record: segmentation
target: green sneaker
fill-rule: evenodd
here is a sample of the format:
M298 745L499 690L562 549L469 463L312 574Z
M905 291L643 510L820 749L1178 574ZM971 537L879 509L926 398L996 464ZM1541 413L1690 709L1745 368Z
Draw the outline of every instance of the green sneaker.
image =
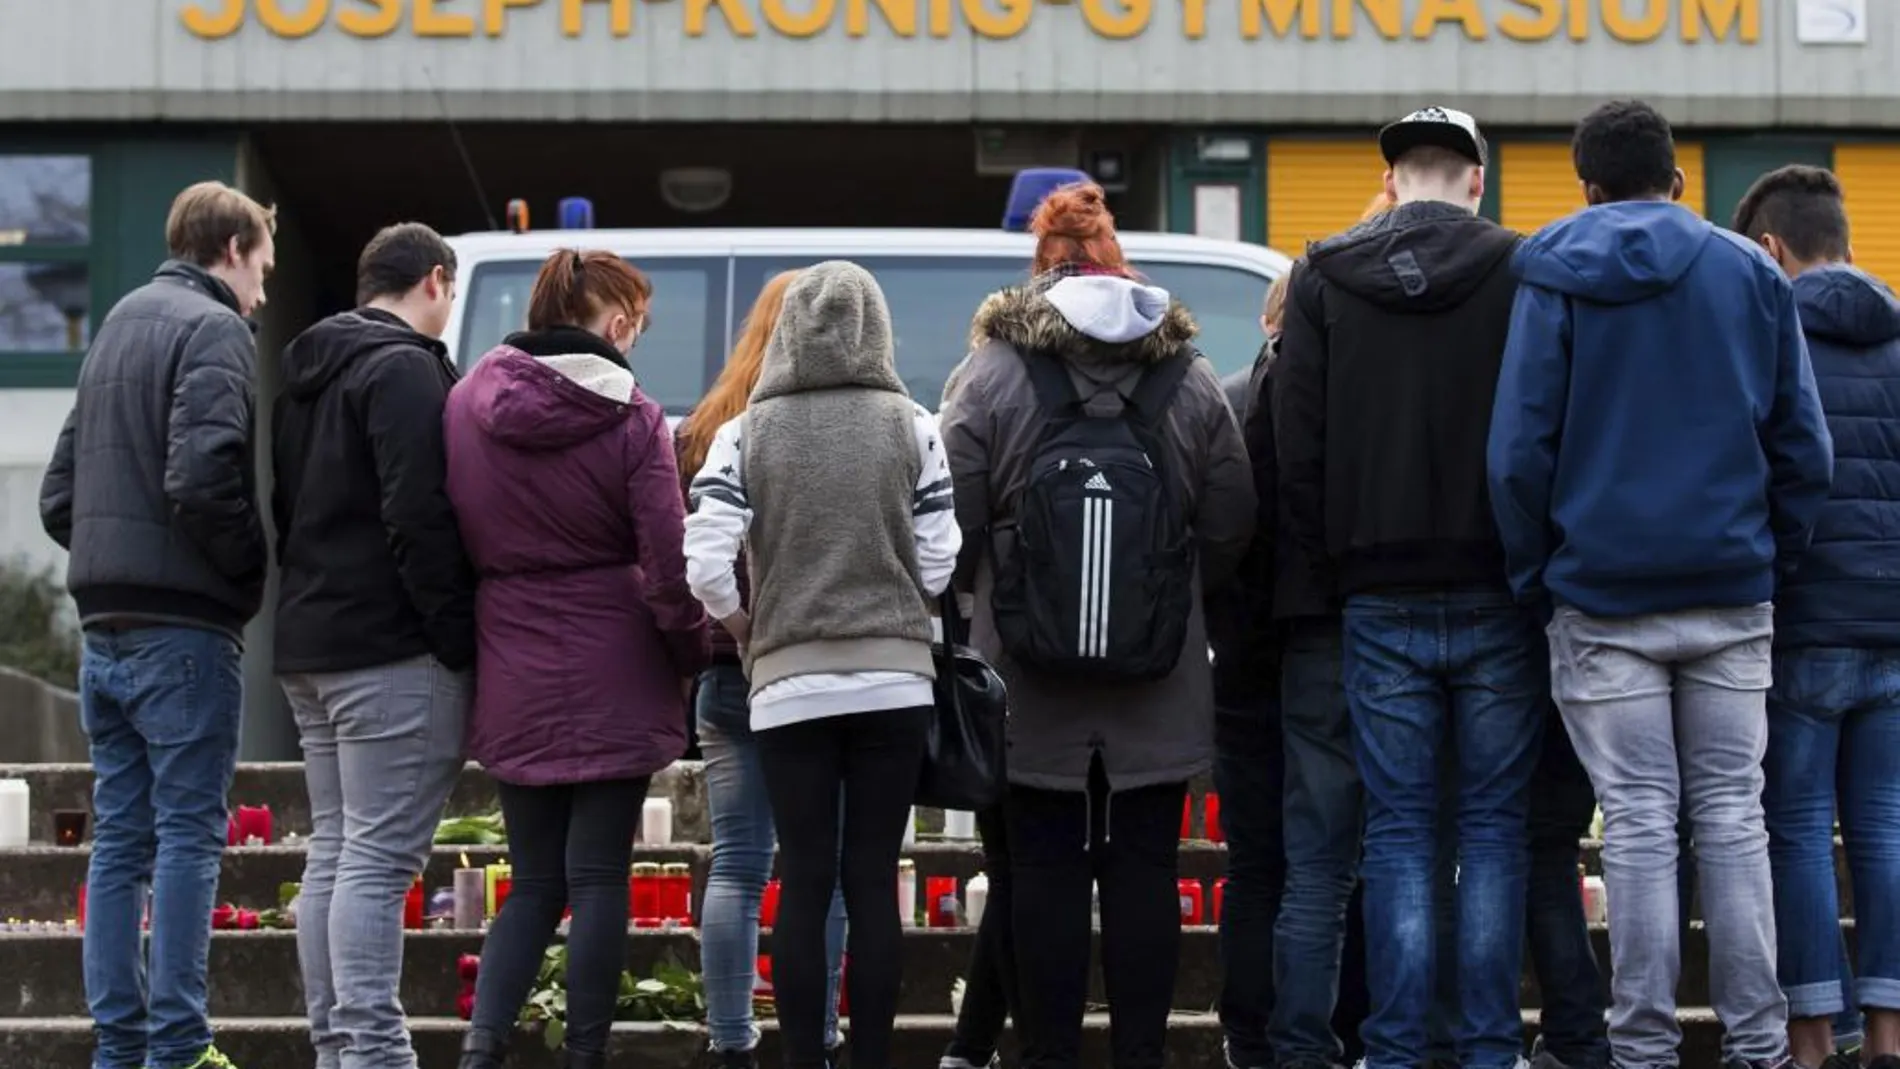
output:
M209 1048L195 1061L185 1069L239 1069L234 1063L214 1046Z

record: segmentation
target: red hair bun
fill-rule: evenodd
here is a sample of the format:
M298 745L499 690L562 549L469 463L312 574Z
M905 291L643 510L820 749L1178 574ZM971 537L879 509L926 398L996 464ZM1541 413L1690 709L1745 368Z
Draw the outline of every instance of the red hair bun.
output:
M1033 271L1038 274L1064 264L1122 274L1128 273L1126 260L1117 238L1113 216L1108 209L1104 190L1094 182L1080 182L1058 188L1046 197L1032 215L1029 226L1037 241Z

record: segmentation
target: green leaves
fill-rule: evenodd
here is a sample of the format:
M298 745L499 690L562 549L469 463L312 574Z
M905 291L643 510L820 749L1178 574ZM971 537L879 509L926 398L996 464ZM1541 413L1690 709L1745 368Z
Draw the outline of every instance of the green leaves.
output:
M501 813L497 812L489 814L447 818L440 822L434 838L435 843L442 845L504 845L507 840L505 827Z
M637 978L627 971L621 974L615 1020L633 1021L696 1022L704 1019L705 1001L702 978L669 952L656 966L652 977ZM533 989L518 1019L524 1026L542 1022L544 1041L550 1050L560 1050L565 1041L567 948L564 943L548 947Z

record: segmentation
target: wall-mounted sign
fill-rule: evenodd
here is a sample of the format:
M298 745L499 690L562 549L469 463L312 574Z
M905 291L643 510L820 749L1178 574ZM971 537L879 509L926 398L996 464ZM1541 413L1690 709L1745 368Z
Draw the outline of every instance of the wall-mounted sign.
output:
M1865 0L1798 0L1796 12L1798 42L1804 44L1865 44L1868 39L1868 5Z
M1242 236L1242 220L1241 191L1238 185L1197 185L1194 190L1193 227L1195 236L1238 242Z
M1590 40L1600 35L1621 44L1644 44L1674 36L1685 42L1758 43L1764 0L1238 0L1079 0L1079 16L1094 35L1120 41L1165 32L1196 40L1212 35L1321 41L1369 36L1399 43L1456 34L1466 40L1523 43ZM520 19L558 17L562 34L572 39L606 32L621 38L635 33L635 0L191 0L180 11L182 26L194 37L211 40L227 38L253 26L279 38L298 39L329 32L355 37L500 38ZM1025 32L1039 0L683 0L683 30L689 38L706 34L714 11L732 37L755 38L763 25L779 37L808 38L840 31L851 37L866 37L875 18L897 37L951 38L961 29L982 38L1009 39ZM1813 0L1808 7L1865 10L1865 1ZM1071 18L1061 4L1041 17Z

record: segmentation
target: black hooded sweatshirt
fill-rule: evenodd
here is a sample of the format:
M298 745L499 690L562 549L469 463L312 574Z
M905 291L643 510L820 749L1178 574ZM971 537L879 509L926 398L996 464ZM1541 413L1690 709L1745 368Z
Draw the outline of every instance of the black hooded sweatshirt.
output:
M1504 561L1487 493L1486 448L1494 394L1516 289L1509 265L1520 235L1449 204L1417 201L1312 246L1291 282L1271 397L1281 513L1305 557L1330 567L1337 596L1380 590L1505 585Z
M279 673L348 671L430 654L451 670L468 669L475 659L474 577L445 488L444 403L457 377L441 342L418 332L394 314L367 308L339 314L317 323L292 342L283 355L285 386L274 407L273 446L275 481L272 504L282 574L276 616L275 663Z

